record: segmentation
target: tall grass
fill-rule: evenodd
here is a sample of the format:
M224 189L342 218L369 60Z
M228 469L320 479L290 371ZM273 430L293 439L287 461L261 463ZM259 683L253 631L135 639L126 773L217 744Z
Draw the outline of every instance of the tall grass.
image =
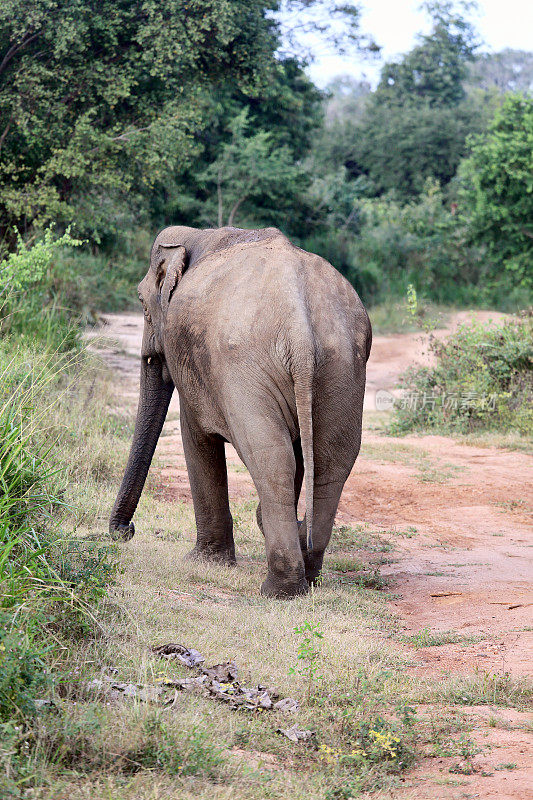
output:
M46 294L54 243L50 237L37 247L29 248L20 242L17 253L0 264L0 726L0 796L18 796L25 779L25 764L40 696L53 691L55 682L60 679L62 658L69 648L68 641L95 630L95 609L114 570L108 548L75 540L70 523L74 514L66 501L67 475L86 452L72 454L63 442L76 439L80 421L65 413L66 408L77 405L72 399L88 361L74 317L53 303L39 305L39 298Z
M49 358L40 365L31 362L20 365L14 357L4 368L0 377L4 378L4 396L0 398L0 572L1 608L12 607L33 588L40 584L57 580L47 553L54 543L54 511L63 504L61 496L60 467L48 459L53 442L43 445L42 426L48 409L43 401L45 392L58 377L60 370L50 369ZM16 377L15 386L12 380L15 373Z

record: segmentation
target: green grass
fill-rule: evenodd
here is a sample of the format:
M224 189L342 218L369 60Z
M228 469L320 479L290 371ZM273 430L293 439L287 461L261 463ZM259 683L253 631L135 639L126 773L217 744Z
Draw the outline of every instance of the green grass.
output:
M419 632L411 634L397 636L398 641L409 644L416 648L436 647L448 644L454 644L458 643L465 644L470 644L478 642L485 638L483 634L475 635L464 635L454 631L449 631L431 632L427 627Z
M334 526L331 539L328 548L328 552L333 553L340 551L360 550L369 552L382 553L390 552L393 546L379 532L372 530L372 527L366 524L362 524L354 527L348 525Z
M381 463L398 463L415 468L415 475L421 482L436 483L446 483L456 477L459 472L463 471L464 467L434 459L428 452L418 447L398 442L389 442L385 443L377 442L364 443L361 452L362 456Z
M415 314L410 313L405 300L396 300L392 298L384 302L370 307L368 311L374 335L382 336L400 333L408 333L425 330L428 325L439 328L445 327L453 310L449 307L439 306L429 302L419 303Z

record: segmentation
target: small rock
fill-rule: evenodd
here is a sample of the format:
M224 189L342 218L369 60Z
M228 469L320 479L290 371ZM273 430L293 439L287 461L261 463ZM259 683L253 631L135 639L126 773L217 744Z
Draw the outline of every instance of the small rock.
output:
M177 643L169 643L169 644L152 647L152 652L164 658L171 659L176 659L188 667L193 668L203 663L205 659L201 653L195 649L189 648Z
M280 700L274 704L274 709L285 713L288 712L293 712L297 711L299 706L298 701L291 697L287 697Z
M277 728L277 732L287 737L291 741L296 742L302 741L306 741L310 740L313 735L313 731L306 729L301 729L295 724L286 729Z

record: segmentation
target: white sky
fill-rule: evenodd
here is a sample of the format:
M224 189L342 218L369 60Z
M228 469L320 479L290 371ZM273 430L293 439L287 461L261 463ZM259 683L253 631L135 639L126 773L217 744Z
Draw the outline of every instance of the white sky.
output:
M382 58L371 61L365 60L360 54L353 57L327 54L327 48L320 47L320 54L307 70L316 84L323 88L335 75L348 73L360 78L365 77L375 86L383 62L409 50L413 46L417 32L427 32L429 25L426 15L419 10L420 0L358 0L362 10L360 30L364 34L370 34L382 48ZM472 18L484 44L482 50L494 52L507 48L533 50L533 0L479 0L479 13Z

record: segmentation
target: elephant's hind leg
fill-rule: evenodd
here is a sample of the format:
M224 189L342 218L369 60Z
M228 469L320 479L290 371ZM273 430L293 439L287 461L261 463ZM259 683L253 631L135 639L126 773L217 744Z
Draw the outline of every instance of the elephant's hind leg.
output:
M295 458L295 475L294 480L295 506L296 512L298 507L298 503L301 491L303 481L304 471L303 457L300 437L293 444L293 450ZM261 507L261 503L259 502L256 509L256 520L259 528L264 536ZM300 537L305 537L305 529ZM300 524L299 529L303 528Z
M292 443L282 420L278 424L272 419L273 413L267 410L260 416L254 417L250 415L240 428L234 442L251 474L260 498L259 523L264 533L267 554L268 570L267 576L261 587L261 593L269 597L286 598L305 593L309 589L304 574L304 564L298 536L295 495L296 464Z
M197 542L189 557L203 559L232 564L236 562L233 534L233 522L229 506L228 493L227 470L225 457L224 442L220 437L207 435L190 426L183 408L180 417L184 451L188 472L194 508L197 531Z

